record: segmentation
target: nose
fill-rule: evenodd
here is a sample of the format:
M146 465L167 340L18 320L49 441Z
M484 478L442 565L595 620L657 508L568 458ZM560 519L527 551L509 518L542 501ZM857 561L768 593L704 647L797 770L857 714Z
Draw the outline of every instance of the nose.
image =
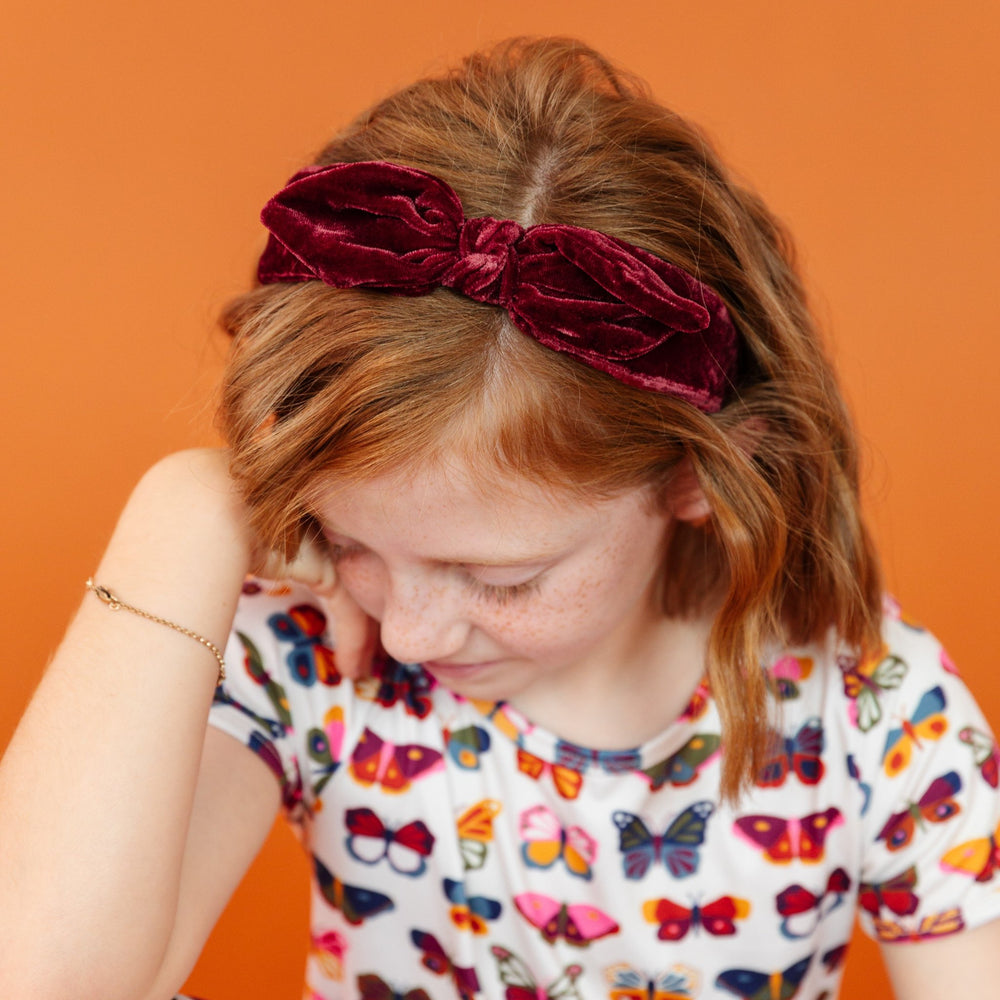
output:
M406 663L418 663L446 659L460 651L465 644L470 627L468 622L461 614L447 588L422 585L415 582L398 581L390 584L386 593L381 616L381 640L384 650L395 660Z

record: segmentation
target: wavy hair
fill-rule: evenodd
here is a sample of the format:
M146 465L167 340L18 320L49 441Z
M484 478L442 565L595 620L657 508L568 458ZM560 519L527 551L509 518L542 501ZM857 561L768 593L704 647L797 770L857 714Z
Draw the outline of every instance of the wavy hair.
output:
M877 644L881 600L878 562L859 510L857 446L849 417L808 308L787 234L757 196L733 180L700 130L653 100L644 85L581 43L566 39L513 39L469 58L448 74L418 81L366 111L320 152L317 164L384 159L428 170L456 189L468 214L588 227L644 247L710 285L724 299L742 338L737 372L722 410L710 416L677 399L628 387L520 334L499 308L472 302L443 288L421 299L330 288L317 282L259 287L229 304L222 322L235 341L223 387L220 422L232 451L232 468L260 537L291 554L310 518L309 487L321 473L354 483L460 446L485 476L514 474L591 499L649 485L665 498L680 467L692 469L712 511L707 524L675 523L665 553L661 587L664 613L679 615L714 609L706 666L723 724L722 793L731 800L754 779L768 748L767 692L761 663L774 644L817 641L831 628L860 648Z

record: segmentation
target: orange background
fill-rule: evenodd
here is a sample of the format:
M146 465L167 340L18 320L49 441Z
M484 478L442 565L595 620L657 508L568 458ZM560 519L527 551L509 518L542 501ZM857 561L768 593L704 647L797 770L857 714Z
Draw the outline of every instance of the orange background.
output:
M135 479L159 454L210 440L211 393L225 345L212 324L222 302L245 285L262 242L257 208L341 123L383 93L488 41L518 33L577 35L646 77L660 98L705 125L726 156L790 224L866 443L866 489L891 584L911 614L931 624L949 645L995 723L1000 717L1000 686L994 677L1000 615L990 578L1000 557L996 517L1000 439L994 401L1000 384L996 310L1000 7L988 0L826 3L646 0L371 3L157 0L42 3L8 0L3 20L0 280L3 284L2 517L3 697L0 702L0 746L5 745ZM278 828L220 924L188 988L211 998L298 998L306 937L304 865L288 832ZM873 947L864 943L854 953L843 995L863 999L887 994Z

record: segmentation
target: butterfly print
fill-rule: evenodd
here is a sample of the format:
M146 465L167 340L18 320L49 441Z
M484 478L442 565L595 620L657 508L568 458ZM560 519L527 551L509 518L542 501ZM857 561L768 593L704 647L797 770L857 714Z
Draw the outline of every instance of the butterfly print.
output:
M995 790L998 786L998 778L1000 778L1000 748L991 735L974 727L966 726L959 731L959 739L970 747L973 753L975 763L986 782Z
M583 778L582 773L560 764L551 764L521 748L517 749L517 762L519 771L538 781L543 775L548 774L551 778L555 790L562 798L570 800L575 799L579 794L582 786Z
M455 966L434 935L427 932L415 929L411 933L411 942L422 952L421 963L434 974L440 976L449 975L461 1000L473 1000L474 995L481 990L475 968Z
M838 658L838 665L842 671L845 695L851 700L850 712L852 724L865 733L882 719L881 692L900 687L908 668L907 664L897 656L890 655L884 647L862 661L846 657Z
M398 990L390 986L376 974L370 973L357 976L358 989L361 1000L430 1000L429 995L421 987L407 990Z
M680 715L679 720L689 722L694 721L701 717L707 710L710 698L710 687L707 678L703 678L698 684L682 714Z
M367 727L360 738L352 755L349 769L352 776L359 784L366 785L378 784L386 793L403 793L409 789L413 781L426 776L443 767L443 758L441 753L429 747L416 744L395 745L384 740Z
M491 951L497 963L500 980L506 988L504 994L505 1000L583 1000L574 982L583 970L579 964L572 964L565 967L562 973L546 987L540 986L526 965L520 958L504 947L493 945Z
M326 617L316 608L306 603L290 607L287 613L276 613L267 618L267 624L278 638L291 643L292 647L286 658L292 677L302 685L310 687L318 680L324 685L333 686L339 684L342 678L337 671L334 651L322 642L326 626Z
M347 950L347 943L344 937L336 931L327 931L321 934L311 936L310 947L310 955L320 966L327 978L337 981L343 980L343 958Z
M422 820L415 820L395 829L387 827L371 808L355 808L345 811L345 826L349 832L346 842L347 850L355 860L368 865L375 865L384 858L396 873L416 878L426 870L426 858L430 856L435 840L434 836Z
M339 704L328 709L324 716L324 728L314 727L307 732L307 754L314 763L313 772L313 794L318 797L329 780L340 766L340 757L344 734L343 709Z
M946 870L973 876L976 882L990 882L1000 866L1000 824L995 831L989 836L966 841L949 850L941 859L941 867Z
M260 652L249 636L237 631L236 634L244 650L244 664L247 674L259 685L263 687L268 699L274 708L278 722L286 729L291 727L292 721L286 693L281 685L276 682L267 671Z
M790 1000L798 994L799 988L807 973L812 959L811 955L780 972L766 973L753 970L739 969L726 970L717 977L716 985L746 1000Z
M689 785L697 778L701 768L713 760L719 755L721 747L721 738L717 733L697 733L675 754L640 772L645 776L654 792L668 783L675 787Z
M839 867L830 874L825 888L818 896L798 883L788 886L776 896L776 909L782 919L779 929L783 936L789 939L801 939L811 936L822 919L841 905L852 884L849 876L844 869Z
M860 906L875 917L879 917L883 910L887 909L898 916L906 916L915 912L919 904L919 899L913 891L917 883L917 874L915 866L911 866L899 874L883 882L874 883L860 882L858 901Z
M772 745L769 756L756 780L756 784L762 787L778 787L783 785L789 773L794 773L803 784L815 785L822 779L825 767L820 757L824 747L824 736L822 724L818 716L806 720L791 739L784 737L779 733L772 733Z
M517 895L514 900L517 909L528 922L540 931L544 939L551 944L561 938L571 945L585 947L595 940L618 933L619 925L609 916L599 909L586 903L574 904L561 903L545 895L530 892Z
M277 719L271 719L260 715L238 701L231 695L223 683L216 687L213 697L213 704L232 707L253 720L260 728L266 732L271 739L279 739L287 733L287 727Z
M812 813L800 819L763 815L755 815L738 818L735 822L735 832L747 842L763 851L765 859L774 864L786 864L797 858L806 863L820 863L824 858L826 837L832 829L844 823L843 816L838 808L832 806L823 812Z
M314 854L313 861L317 882L324 897L329 904L342 912L347 921L354 925L360 925L367 919L395 908L391 898L381 893L355 886L346 885L330 872Z
M657 936L661 941L681 941L690 931L702 928L712 936L730 936L736 933L735 921L746 917L750 911L750 903L744 899L724 896L703 905L693 904L690 909L665 898L649 900L643 904L642 912L646 920L659 925Z
M799 657L788 655L776 660L765 673L765 678L771 693L781 701L795 699L800 696L800 682L806 679L811 675L814 665L813 659L809 657Z
M693 969L678 963L667 970L652 976L646 975L623 962L609 967L604 971L610 987L609 1000L688 1000L697 996L700 988L700 977Z
M467 896L463 882L445 878L443 884L445 894L452 905L449 914L452 921L460 930L467 930L476 935L485 935L488 931L487 921L494 920L502 913L502 904L497 900L482 896Z
M914 926L907 926L889 919L876 918L873 923L879 940L887 942L918 941L954 934L964 929L964 920L960 908L954 908L943 912L925 917Z
M356 683L355 688L358 695L388 708L400 702L407 714L422 719L428 716L432 708L431 693L436 682L417 664L401 663L383 655L380 661L374 665L372 674Z
M892 729L888 732L883 756L883 765L885 772L890 778L898 775L909 765L914 748L921 748L924 741L933 741L941 738L949 725L944 713L946 701L942 688L938 686L926 692L921 698L911 719L902 721L901 727Z
M844 942L843 944L836 946L823 954L821 958L822 963L828 972L834 972L844 964L847 956L849 946L849 942Z
M499 801L492 799L483 799L461 813L456 822L460 850L465 870L471 870L481 868L487 856L487 844L493 840L493 820L500 812L502 807Z
M490 734L482 727L475 725L470 725L451 732L445 732L447 751L450 758L463 770L478 770L480 766L480 758L491 746Z
M548 869L561 860L570 874L589 880L592 874L591 866L597 854L597 841L579 826L562 827L554 813L546 805L537 805L521 812L519 830L522 841L521 854L528 867Z
M855 781L856 781L863 797L863 801L861 809L861 815L864 816L867 812L871 801L872 789L870 784L862 780L862 775L853 755L849 753L846 758L846 765L848 776Z
M933 781L918 802L910 802L906 809L891 816L875 839L884 840L888 851L901 850L911 842L917 826L926 823L941 823L958 814L961 808L952 797L961 789L961 778L953 771L939 777Z
M247 742L248 747L266 764L279 781L281 792L282 806L290 818L294 817L303 804L303 792L301 775L297 767L292 776L287 775L281 757L273 742L257 732L251 732Z
M643 878L656 860L662 861L672 876L682 879L697 872L699 860L699 848L703 844L708 820L713 811L713 804L707 800L694 803L675 818L662 835L652 835L640 817L626 811L616 811L612 818L619 831L619 848L622 854L623 871L626 878L634 880Z
M568 741L560 739L556 742L555 755L555 766L561 766L584 775L592 766L611 774L624 774L635 770L641 762L641 755L638 749L606 750L590 749Z

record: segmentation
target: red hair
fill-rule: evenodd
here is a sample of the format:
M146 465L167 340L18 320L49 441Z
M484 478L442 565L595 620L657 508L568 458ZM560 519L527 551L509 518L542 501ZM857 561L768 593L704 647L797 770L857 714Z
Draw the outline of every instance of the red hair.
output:
M640 245L712 286L724 300L742 337L737 376L722 411L710 416L677 399L631 388L535 343L512 326L503 312L442 289L422 299L334 289L316 282L259 287L231 304L222 321L235 340L219 417L232 451L232 468L260 537L291 552L310 516L309 487L321 473L356 482L460 446L485 476L522 476L589 499L651 485L665 498L682 461L693 471L713 513L705 526L676 523L665 556L662 593L667 615L716 608L707 666L724 725L723 794L733 798L759 769L767 735L766 691L761 666L768 645L814 641L833 628L859 648L877 643L881 601L878 562L859 510L856 442L848 415L807 306L787 235L757 196L734 182L698 129L652 100L644 86L577 41L514 39L470 58L448 75L419 81L368 110L320 153L318 164L384 159L428 170L456 189L468 215L583 226Z

